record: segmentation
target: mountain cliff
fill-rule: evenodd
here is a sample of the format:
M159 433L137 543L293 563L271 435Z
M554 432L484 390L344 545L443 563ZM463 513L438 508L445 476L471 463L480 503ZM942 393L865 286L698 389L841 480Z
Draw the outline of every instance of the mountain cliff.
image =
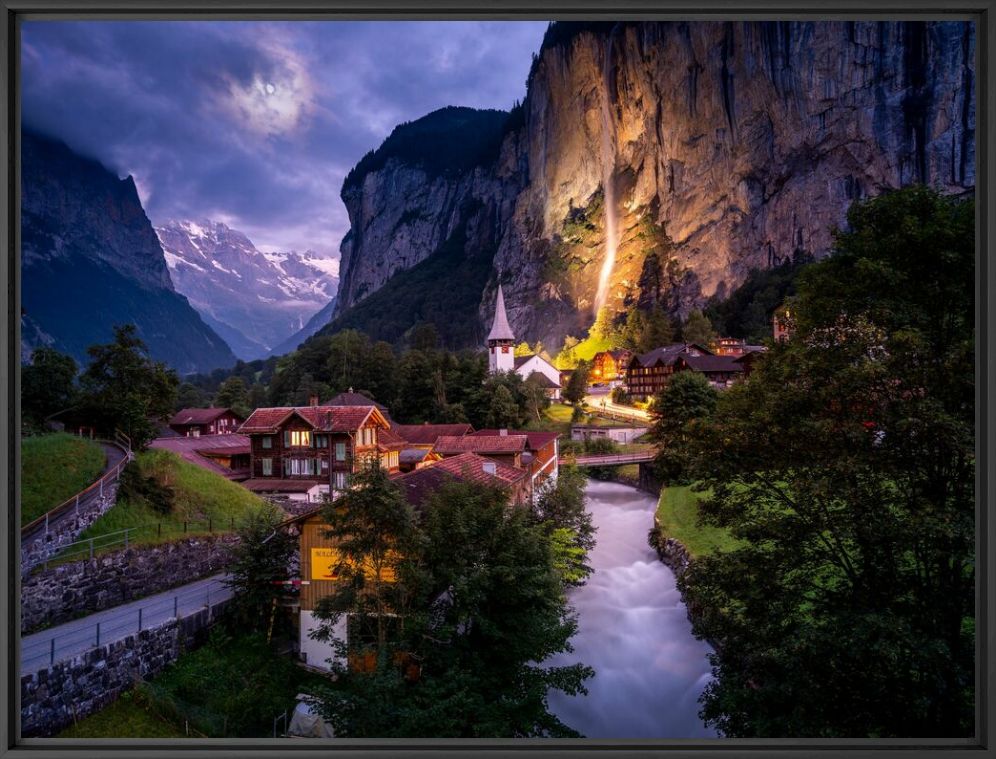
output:
M232 366L236 359L226 343L202 320L184 297L175 292L158 239L142 207L132 177L121 179L97 162L75 154L64 144L26 129L22 131L22 206L21 227L22 357L43 343L71 355L84 366L88 361L87 346L112 340L114 324L135 323L152 356L185 373Z
M276 253L259 251L246 235L219 222L207 220L189 221L170 220L156 229L174 285L212 327L222 335L241 359L248 360L265 357L275 346L303 329L306 322L329 304L337 288L337 261L322 257L311 251L303 253Z
M393 340L409 324L431 319L449 343L477 344L484 336L498 282L503 284L510 321L519 338L556 346L566 334L583 335L601 304L613 314L658 303L677 316L733 291L752 269L769 267L803 253L826 255L852 201L919 181L953 194L974 189L974 38L972 24L956 22L755 22L563 23L552 24L531 69L525 101L506 115L447 108L413 124L423 136L442 132L427 150L405 149L396 133L355 168L341 191L352 226L342 245L341 281L334 329L346 325L381 330L387 313ZM431 280L442 303L411 302L406 314L377 290L405 293L409 280ZM467 260L484 256L490 262L467 275ZM457 160L447 166L443 144L452 145ZM448 292L463 294L447 307Z

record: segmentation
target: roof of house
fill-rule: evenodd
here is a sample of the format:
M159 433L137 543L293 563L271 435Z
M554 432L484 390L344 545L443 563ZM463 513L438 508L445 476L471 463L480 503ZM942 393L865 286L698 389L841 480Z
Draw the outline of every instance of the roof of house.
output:
M328 484L327 480L267 478L252 478L240 483L252 492L306 492L320 485Z
M494 454L517 453L525 450L528 443L527 435L505 435L475 433L471 435L458 437L452 436L442 436L437 439L433 451L443 455L448 455L470 452L481 454Z
M560 437L560 433L544 431L530 431L508 430L506 435L502 435L500 429L484 429L471 433L470 437L477 437L481 436L494 437L506 437L523 436L527 438L527 447L532 450L538 450Z
M385 429L390 425L382 413L374 406L307 406L303 407L257 408L239 428L238 432L243 434L264 433L274 433L294 414L313 429L322 432L352 432L364 425L371 417Z
M485 484L508 485L518 482L528 475L525 471L486 459L473 453L464 453L396 477L394 481L401 489L410 503L417 508L421 507L433 493L445 485L454 481L473 482ZM485 465L494 467L493 474L485 470Z
M626 349L620 349L613 349L596 353L592 360L597 360L599 356L605 355L609 355L616 361L627 356L632 355L632 352Z
M437 424L405 425L399 424L393 425L392 430L409 443L416 445L433 445L440 436L463 436L473 431L473 427L467 423L459 423L457 424Z
M209 424L228 412L230 412L238 418L240 416L234 413L230 408L188 408L178 411L170 420L169 425L192 425Z
M248 443L244 445L234 446L221 446L195 449L197 454L211 458L225 458L237 455L243 454L247 455L251 453L251 448ZM240 435L239 437L245 437Z
M562 386L557 382L552 381L549 377L541 372L533 370L526 379L534 381L542 387L547 388L558 389Z
M206 435L195 437L176 436L156 438L150 443L150 447L172 451L188 462L231 479L234 472L212 460L204 451L219 452L215 455L231 455L249 452L250 441L248 437L237 433L226 434ZM221 451L231 452L222 454Z
M495 314L491 329L486 339L489 341L494 340L514 340L514 335L508 321L505 306L502 288L499 283L496 301Z
M407 441L403 438L392 428L387 428L379 431L377 437L378 448L381 452L393 450L400 450L408 445Z
M705 373L714 372L739 372L743 371L742 365L736 362L736 357L730 356L716 356L712 355L706 356L697 356L682 353L680 357L691 369Z
M399 454L399 462L403 464L416 464L424 460L432 452L425 448L405 448Z
M386 406L360 393L354 391L351 387L348 391L342 392L322 404L325 406L369 406L373 405L383 412L389 411Z
M691 348L697 350L707 356L714 355L712 351L706 347L699 344L689 343L675 343L656 348L646 353L634 356L631 363L638 362L640 366L651 366L660 362L664 365L672 365L679 355L692 355L687 352Z

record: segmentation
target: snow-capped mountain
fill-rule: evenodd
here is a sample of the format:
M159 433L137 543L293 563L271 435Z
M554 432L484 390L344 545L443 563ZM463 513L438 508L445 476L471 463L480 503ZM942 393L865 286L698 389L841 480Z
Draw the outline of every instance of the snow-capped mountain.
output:
M171 220L156 228L175 289L184 295L208 323L229 343L236 355L245 360L264 357L277 345L297 332L335 296L338 283L338 260L321 256L314 252L265 252L258 250L246 235L221 223L207 220Z

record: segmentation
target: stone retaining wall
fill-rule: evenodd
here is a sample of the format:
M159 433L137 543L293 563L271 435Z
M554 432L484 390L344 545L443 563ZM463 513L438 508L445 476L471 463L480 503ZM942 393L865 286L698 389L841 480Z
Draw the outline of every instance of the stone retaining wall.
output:
M239 540L237 534L201 536L155 546L125 549L89 560L66 563L35 572L23 580L21 594L21 634L27 634L43 627L60 624L69 620L161 592L219 572L227 566L230 550Z
M101 495L97 495L81 500L78 509L70 515L58 518L47 533L42 533L37 539L21 544L21 571L23 577L34 567L53 557L68 545L76 541L79 535L115 504L118 485L116 481L105 484Z
M142 680L150 679L178 658L181 651L198 645L217 616L228 602L222 602L179 620L172 619L157 627L144 630L94 649L21 678L21 737L46 737L54 735L75 722L100 710L116 700L120 694Z

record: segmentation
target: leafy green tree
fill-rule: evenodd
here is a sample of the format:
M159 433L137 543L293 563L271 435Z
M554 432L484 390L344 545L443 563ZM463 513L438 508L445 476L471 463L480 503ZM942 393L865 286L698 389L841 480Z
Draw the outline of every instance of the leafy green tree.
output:
M423 322L417 324L412 327L409 334L408 342L412 350L429 351L435 351L439 346L439 335L435 325L429 322Z
M184 382L179 385L175 407L177 411L188 408L200 408L207 406L207 394L199 387L189 382Z
M655 461L655 467L658 475L664 483L675 484L687 481L691 457L690 445L695 426L708 418L715 408L719 392L710 385L704 375L694 371L682 371L675 373L654 399L650 411L652 420L651 439L661 447Z
M23 421L28 425L38 428L42 427L46 419L57 412L69 409L76 401L77 396L76 377L78 369L76 362L69 356L48 347L42 347L33 351L30 364L21 368L21 409Z
M241 416L248 416L249 410L249 402L248 391L244 382L241 377L233 376L223 382L214 399L214 407L225 408L230 408L237 414Z
M115 340L108 344L91 346L88 350L91 361L81 377L81 407L95 422L97 427L108 433L117 428L129 436L135 448L142 449L156 434L156 421L167 421L173 412L179 380L176 372L165 365L150 358L145 343L137 336L134 324L114 327Z
M244 524L238 530L239 542L232 548L228 571L230 576L226 583L234 591L230 607L232 624L240 631L260 631L269 633L275 603L282 595L281 585L275 584L288 579L290 559L299 546L297 538L279 527L284 515L274 506L267 504L249 513ZM284 615L278 614L282 620Z
M549 480L539 489L534 500L533 512L538 523L542 525L558 550L559 568L567 585L582 585L593 570L586 559L595 545L595 535L597 530L587 509L585 495L586 479L582 472L573 466L561 466L556 482Z
M266 387L261 382L255 382L249 387L248 398L248 404L250 411L267 405Z
M682 338L685 343L694 343L706 346L716 338L716 334L710 321L700 310L696 309L691 311L682 328Z
M544 377L537 372L535 372L524 381L523 386L524 393L530 415L537 421L542 421L542 412L550 406L550 399L547 393L547 389L544 383Z
M695 633L721 642L713 659L715 677L703 696L703 716L728 736L967 737L974 732L975 491L974 364L974 202L949 199L915 186L857 204L848 212L848 231L837 234L834 256L809 267L800 278L793 312L798 326L790 340L771 349L748 379L722 394L710 419L695 434L697 473L712 495L703 503L703 518L742 539L736 550L698 559L680 581L690 606L698 610Z
M507 385L498 385L490 402L487 420L488 426L498 428L513 428L517 426L520 418L520 409Z
M505 491L476 484L452 483L432 495L422 512L412 563L420 569L408 575L419 599L411 608L428 610L405 616L402 647L420 662L418 678L408 681L398 669L385 662L373 673L343 672L336 683L317 690L323 714L343 737L501 737L568 736L576 734L546 709L549 689L583 694L583 682L593 671L581 664L555 668L536 663L567 649L576 625L567 608L552 543L524 509L509 509Z
M656 304L647 316L643 331L640 335L637 347L638 352L647 352L659 347L673 343L675 335L675 330L671 319L660 304Z
M587 393L589 373L590 369L590 362L584 361L580 361L572 373L568 382L562 393L565 400L576 406L580 404L584 399Z

